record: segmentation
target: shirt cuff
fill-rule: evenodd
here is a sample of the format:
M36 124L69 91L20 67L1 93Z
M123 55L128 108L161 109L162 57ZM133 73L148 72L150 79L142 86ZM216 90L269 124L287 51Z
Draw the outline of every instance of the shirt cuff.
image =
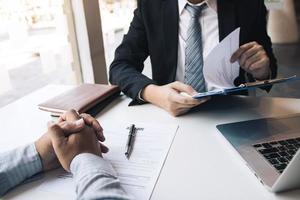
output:
M98 171L100 170L115 177L117 177L117 175L111 164L109 163L101 157L90 153L84 153L77 155L72 161L70 165L70 172L76 176L81 176L81 177L91 173L92 172L97 170Z
M39 156L35 146L32 142L32 144L22 147L16 149L2 154L0 157L0 196L2 195L10 189L21 183L28 178L42 171L42 163Z
M138 97L139 101L143 102L147 102L142 98L142 93L144 89L141 89L138 94Z

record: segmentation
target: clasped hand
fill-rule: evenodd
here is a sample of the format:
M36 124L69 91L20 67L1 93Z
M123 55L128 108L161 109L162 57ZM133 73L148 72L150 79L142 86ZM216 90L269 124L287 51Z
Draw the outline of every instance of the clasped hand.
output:
M104 142L105 138L103 134L103 130L98 121L88 114L84 114L78 115L76 111L72 110L62 115L59 119L57 123L52 122L48 123L48 131L40 138L35 142L36 149L41 159L43 167L43 171L47 171L58 167L61 165L65 170L69 171L71 162L76 155L83 153L91 153L100 156L108 151L108 148L100 142Z

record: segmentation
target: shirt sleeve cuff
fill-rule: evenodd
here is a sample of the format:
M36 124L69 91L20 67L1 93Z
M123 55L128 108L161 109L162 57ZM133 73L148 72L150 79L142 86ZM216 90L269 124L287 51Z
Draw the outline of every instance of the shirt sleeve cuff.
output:
M142 93L144 89L141 89L138 94L138 97L139 101L143 102L147 102L142 98Z
M111 164L106 161L101 157L90 153L84 153L77 155L72 161L70 165L70 172L76 176L83 176L90 173L91 171L100 170L115 177L117 177L117 175Z
M0 185L1 189L0 192L0 196L4 194L8 190L14 187L22 182L28 178L42 171L42 164L35 146L32 142L32 144L22 147L16 149L2 154L0 157Z

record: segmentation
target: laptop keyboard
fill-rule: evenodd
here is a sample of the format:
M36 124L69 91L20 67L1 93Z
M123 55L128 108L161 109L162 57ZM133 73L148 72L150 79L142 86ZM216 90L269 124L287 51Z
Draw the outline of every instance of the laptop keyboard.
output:
M267 159L270 164L280 173L282 173L297 151L299 149L300 145L300 138L292 138L294 139L290 139L275 141L273 141L265 143L254 144L253 147L266 159Z

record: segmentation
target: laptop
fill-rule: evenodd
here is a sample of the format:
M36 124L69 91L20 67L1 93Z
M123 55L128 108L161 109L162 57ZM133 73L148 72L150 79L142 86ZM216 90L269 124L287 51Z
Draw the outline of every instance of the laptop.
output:
M265 118L239 122L217 125L217 128L225 138L234 148L238 152L252 172L254 173L261 183L267 187L271 192L281 192L293 189L300 188L300 153L299 149L300 145L300 114L269 118Z

